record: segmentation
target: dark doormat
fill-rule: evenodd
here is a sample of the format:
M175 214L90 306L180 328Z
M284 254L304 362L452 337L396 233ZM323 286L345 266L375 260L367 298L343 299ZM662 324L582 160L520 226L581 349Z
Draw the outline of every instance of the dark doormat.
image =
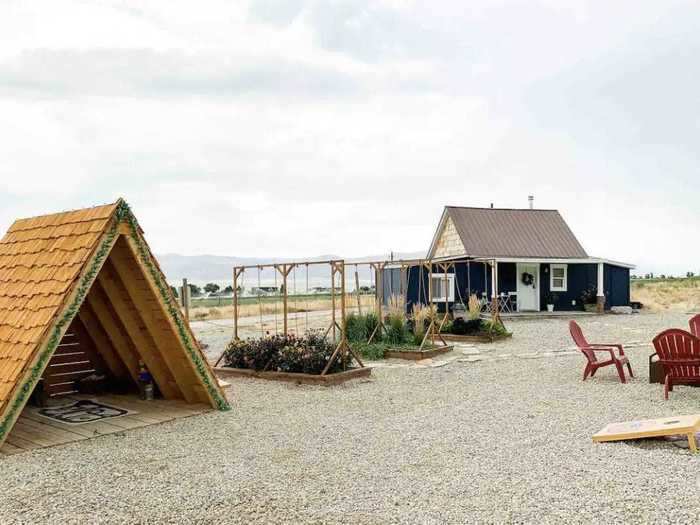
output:
M38 409L37 413L42 416L59 422L76 425L89 423L101 420L124 416L130 414L135 414L136 412L114 406L103 404L93 400L80 400L62 406Z

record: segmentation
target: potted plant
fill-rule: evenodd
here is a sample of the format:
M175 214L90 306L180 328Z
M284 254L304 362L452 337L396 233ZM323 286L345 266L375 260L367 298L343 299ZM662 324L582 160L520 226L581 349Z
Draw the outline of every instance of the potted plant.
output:
M597 292L595 287L589 287L582 292L581 297L583 309L588 312L595 312L597 308Z
M557 299L557 294L552 292L548 292L546 296L547 311L549 312L553 312Z

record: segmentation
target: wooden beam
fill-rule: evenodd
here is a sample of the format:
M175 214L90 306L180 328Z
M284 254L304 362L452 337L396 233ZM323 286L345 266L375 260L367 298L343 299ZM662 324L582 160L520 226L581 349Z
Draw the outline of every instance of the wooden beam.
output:
M98 350L105 359L113 373L119 377L123 377L128 374L134 381L138 381L138 360L130 351L125 354L120 353L118 349L114 346L103 328L99 320L87 301L86 301L81 308L78 315L87 333L94 343Z
M160 296L160 292L155 279L142 264L138 247L131 236L120 236L117 245L125 248L122 253L127 253L132 262L144 278L156 299L155 303L162 313L163 318L175 335L178 345L184 348L185 343L181 340L178 325L171 315L177 315L182 324L185 332L181 337L186 337L194 352L198 352L204 370L198 369L194 359L187 359L188 364L197 376L197 380L201 386L201 391L205 394L209 404L214 408L221 407L221 399L226 399L224 392L218 385L217 380L189 325L182 317L182 313L177 309L171 312ZM205 386L205 381L199 377L199 373L206 373L213 389L218 389L219 400ZM149 250L147 255L151 257ZM171 301L175 301L173 296Z
M125 332L117 316L112 310L107 299L103 295L102 290L97 286L93 286L86 299L112 343L121 356L131 355L132 364L135 359L138 370L138 359L141 358L152 375L162 394L167 398L177 397L177 393L172 376L165 368L163 363L147 352L140 355L134 347L134 343Z
M113 267L108 260L98 278L96 285L100 286L106 297L110 299L113 309L142 360L146 363L149 358L159 369L159 373L172 388L174 395L165 397L180 399L184 397L189 401L197 398L188 387L188 383L178 379L178 373L179 369L172 359L168 359L169 354L158 347L154 339L160 339L157 333L152 337L136 308L132 308L133 302L131 298L123 288L114 272ZM157 374L147 365L155 379ZM161 386L161 390L165 396L165 392Z
M150 296L151 292L145 279L137 277L128 264L128 254L124 254L125 248L118 244L111 255L105 267L112 276L124 299L129 301L135 306L134 313L143 325L150 339L170 369L180 389L184 394L188 402L209 402L200 385L198 379L189 365L189 360L184 352L180 353L171 350L179 344L176 334L172 333L168 324L163 318L157 302Z

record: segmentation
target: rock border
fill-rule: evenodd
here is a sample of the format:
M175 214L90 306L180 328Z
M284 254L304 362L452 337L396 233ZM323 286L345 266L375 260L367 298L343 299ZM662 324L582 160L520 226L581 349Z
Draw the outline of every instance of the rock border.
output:
M330 386L340 384L351 380L371 376L372 367L354 368L345 371L323 375L269 371L257 371L249 369L245 369L224 367L215 367L213 372L223 377L244 377L301 384L319 385Z

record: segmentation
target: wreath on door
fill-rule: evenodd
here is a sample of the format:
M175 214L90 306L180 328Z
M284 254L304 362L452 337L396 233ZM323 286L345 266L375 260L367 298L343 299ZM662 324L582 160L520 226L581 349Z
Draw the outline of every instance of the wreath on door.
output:
M534 275L530 273L526 272L524 272L521 277L521 280L523 284L527 286L531 286L534 285Z

